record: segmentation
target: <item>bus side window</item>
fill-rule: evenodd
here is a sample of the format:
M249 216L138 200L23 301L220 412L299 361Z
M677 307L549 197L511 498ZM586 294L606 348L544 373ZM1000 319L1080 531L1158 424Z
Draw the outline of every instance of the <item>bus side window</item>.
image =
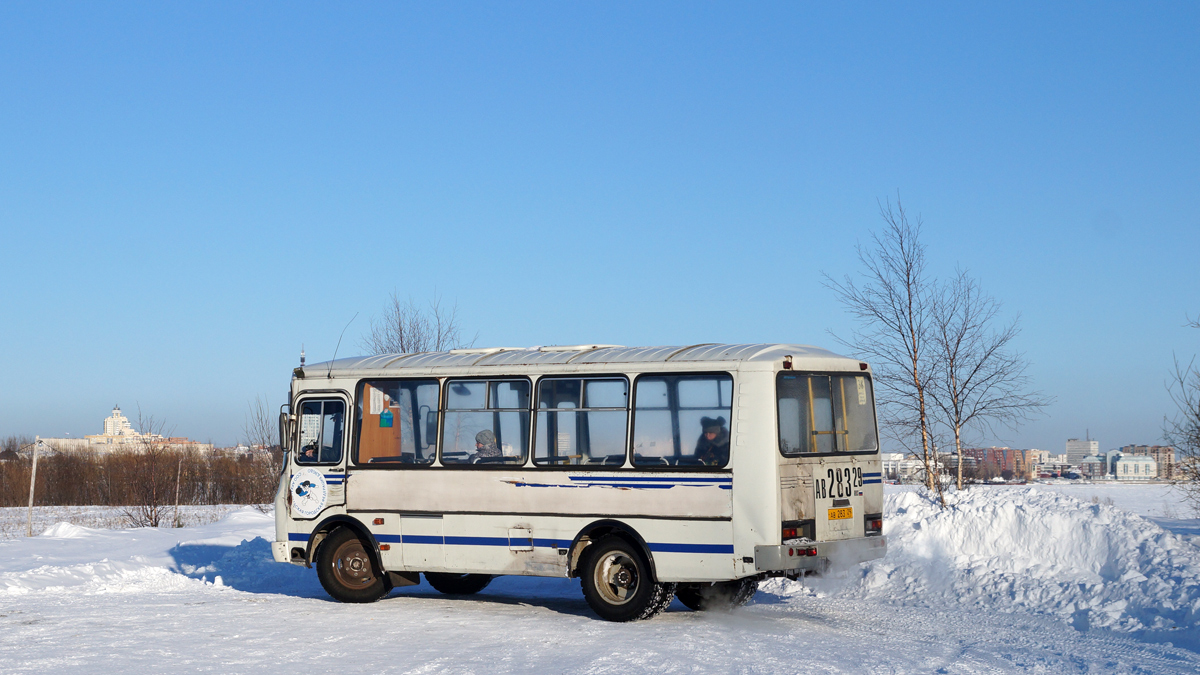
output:
M544 378L539 381L534 460L535 464L552 466L583 465L620 466L625 462L628 386L625 379L607 378L582 379L576 378Z
M732 417L732 377L727 374L707 375L664 375L642 376L637 380L634 417L634 464L640 466L724 466L729 460L730 435L729 422Z
M439 387L437 380L372 380L362 382L359 387L357 410L357 440L354 458L356 464L381 464L392 463L430 465L435 456Z
M448 380L441 449L443 465L465 464L486 466L498 464L517 465L524 464L527 455L529 423L529 381L519 380Z

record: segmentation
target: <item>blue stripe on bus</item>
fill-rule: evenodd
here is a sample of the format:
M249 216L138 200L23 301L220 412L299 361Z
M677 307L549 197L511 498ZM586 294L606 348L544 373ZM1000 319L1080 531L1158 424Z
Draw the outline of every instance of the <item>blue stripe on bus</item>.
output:
M864 484L879 484L881 483L881 479L877 478L873 479L868 479L863 481Z
M506 537L482 537L460 536L445 536L445 545L463 545L486 546L509 546L509 539Z
M504 537L486 537L419 535L399 535L375 534L376 542L389 543L438 545L490 546L508 547L511 539ZM673 553L706 553L731 554L735 551L732 545L712 544L652 543L647 544L652 552ZM534 538L514 540L522 543L528 541L536 548L554 548L565 549L571 547L572 541L564 539ZM308 541L310 534L302 533L289 533L288 537L289 541Z
M532 541L535 548L569 548L572 542L571 540L564 540L548 539L534 538Z
M403 537L403 543L408 544L426 544L443 545L443 537L439 535L408 535Z
M879 477L881 476L881 472L865 472L862 474L864 478Z
M602 476L598 477L582 476L569 476L568 478L573 481L595 482L606 481L635 482L673 482L677 483L684 482L713 483L732 482L732 477L702 477L668 476L664 477L640 476L623 477L619 476Z
M691 553L724 553L731 554L735 551L732 545L714 544L688 544L666 543L649 543L648 546L652 552Z

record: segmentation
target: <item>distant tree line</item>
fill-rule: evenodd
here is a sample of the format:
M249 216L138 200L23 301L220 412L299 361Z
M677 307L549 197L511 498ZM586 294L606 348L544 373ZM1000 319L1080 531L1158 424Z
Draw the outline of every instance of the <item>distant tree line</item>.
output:
M160 445L117 452L72 451L54 452L39 456L36 476L35 505L93 505L129 507L133 524L157 526L169 513L163 509L175 505L177 493L179 502L184 505L263 504L274 501L281 458L277 447L266 451L238 454L169 449ZM0 507L27 506L32 459L28 448L35 439L10 435L0 443ZM149 507L143 518L135 517L142 507Z

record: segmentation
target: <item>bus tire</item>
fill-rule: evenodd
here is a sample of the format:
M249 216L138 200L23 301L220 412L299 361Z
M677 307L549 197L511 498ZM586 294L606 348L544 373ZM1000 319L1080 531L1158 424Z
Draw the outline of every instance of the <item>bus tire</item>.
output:
M317 553L317 572L320 583L330 596L341 602L360 603L374 602L385 596L392 588L391 583L374 562L364 543L354 531L346 527L339 527L322 542Z
M427 582L435 589L444 594L459 595L467 595L476 593L488 586L493 579L493 575L477 574L429 573L424 573Z
M758 588L758 580L750 578L712 584L679 584L675 594L682 604L695 611L712 610L732 610L745 605L752 599Z
M618 536L608 536L587 547L581 583L586 601L596 614L607 621L624 622L648 619L662 611L669 605L675 590L675 584L657 583L654 579L648 562L638 548Z

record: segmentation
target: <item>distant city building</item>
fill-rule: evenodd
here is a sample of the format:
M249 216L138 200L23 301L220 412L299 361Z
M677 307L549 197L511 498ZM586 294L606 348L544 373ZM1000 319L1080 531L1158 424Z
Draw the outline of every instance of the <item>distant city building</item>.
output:
M1068 439L1066 442L1066 448L1067 462L1078 467L1085 457L1100 455L1099 445L1098 441L1090 440Z
M907 458L904 453L882 453L882 472L885 480L893 480L905 482L918 479L922 472L922 461L911 457Z
M1006 447L988 447L963 449L965 469L967 458L973 460L976 467L985 472L1000 475L1007 471L1011 472L1013 477L1027 479L1034 477L1034 472L1035 463L1031 461L1031 453L1041 451L1018 449L1013 449Z
M1153 458L1157 467L1156 479L1169 480L1174 478L1176 459L1175 447L1169 446L1126 445L1121 447L1120 451L1127 455L1149 457Z
M1118 451L1117 456L1112 463L1112 476L1121 481L1142 481L1157 479L1157 464L1153 458L1149 456L1126 455Z
M1119 450L1114 449L1102 454L1097 454L1084 458L1080 464L1080 472L1085 478L1098 479L1115 479L1119 481L1144 481L1153 480L1158 477L1158 467L1154 458L1146 455L1128 455Z
M88 435L81 439L75 438L47 438L41 439L58 451L93 451L102 452L125 451L142 451L150 443L172 449L193 449L201 451L212 451L212 444L196 442L184 437L164 437L158 434L143 434L134 429L127 418L122 414L119 406L114 406L111 415L103 420L103 434Z
M105 418L103 436L137 436L138 432L133 429L129 421L121 412L120 407L115 404L112 413L109 417Z
M1108 476L1108 463L1105 457L1097 455L1091 455L1081 460L1077 465L1081 476L1087 479L1100 479Z

